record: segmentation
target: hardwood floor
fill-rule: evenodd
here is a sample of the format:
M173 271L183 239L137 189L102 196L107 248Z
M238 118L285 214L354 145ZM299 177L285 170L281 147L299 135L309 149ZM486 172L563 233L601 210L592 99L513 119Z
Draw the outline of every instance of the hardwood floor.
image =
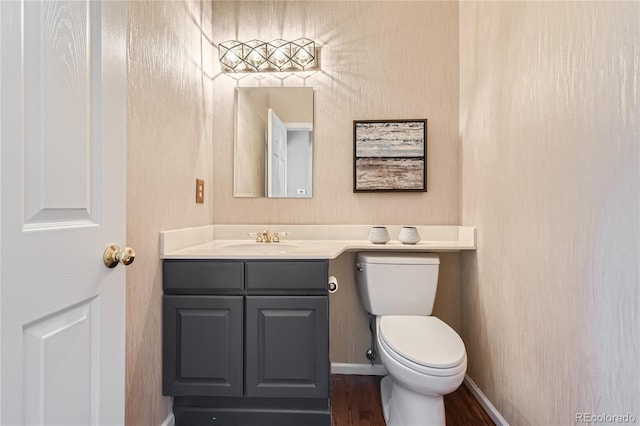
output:
M385 426L380 400L379 384L381 376L332 375L332 426ZM465 426L470 425L477 426L494 425L490 417L486 414L464 384L458 390L451 394L445 396L446 426Z

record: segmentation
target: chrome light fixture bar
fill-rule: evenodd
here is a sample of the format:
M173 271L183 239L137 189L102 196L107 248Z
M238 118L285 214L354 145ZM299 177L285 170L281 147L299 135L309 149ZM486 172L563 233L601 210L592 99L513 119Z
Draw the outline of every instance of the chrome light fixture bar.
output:
M303 71L314 69L316 65L315 41L305 38L301 38L293 41L278 39L267 42L256 40L245 42L230 40L219 44L219 60L225 72L266 72L289 71Z

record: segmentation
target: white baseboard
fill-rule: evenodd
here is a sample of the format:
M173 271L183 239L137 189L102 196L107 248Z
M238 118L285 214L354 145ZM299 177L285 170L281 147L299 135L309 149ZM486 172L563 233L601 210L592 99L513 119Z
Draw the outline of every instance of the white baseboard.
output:
M464 383L468 386L467 387L481 406L497 426L509 426L508 422L505 420L495 407L486 396L469 376L465 375Z
M175 426L175 418L173 413L172 412L167 415L167 416L160 426Z
M373 364L375 365L367 364L345 363L331 363L331 374L343 374L366 375L376 375L383 376L387 375L387 371L382 364Z

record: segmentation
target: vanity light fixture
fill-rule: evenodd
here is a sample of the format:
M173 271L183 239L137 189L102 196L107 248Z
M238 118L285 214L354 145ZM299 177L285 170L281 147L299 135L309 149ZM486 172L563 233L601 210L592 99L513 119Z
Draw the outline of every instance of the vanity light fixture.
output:
M314 69L316 65L315 41L305 38L301 38L293 41L278 39L268 42L264 42L256 39L246 42L231 40L219 44L219 60L225 72L266 72L289 71L303 71Z

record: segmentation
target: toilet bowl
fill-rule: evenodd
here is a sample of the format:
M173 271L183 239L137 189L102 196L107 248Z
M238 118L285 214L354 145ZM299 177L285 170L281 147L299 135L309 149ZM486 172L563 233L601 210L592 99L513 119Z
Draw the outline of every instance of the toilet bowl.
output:
M445 416L443 396L456 390L464 379L467 363L466 353L463 342L451 328L435 317L397 316L376 317L378 350L382 362L389 374L381 381L381 398L384 417L387 426L412 426L445 425ZM380 327L394 322L399 323L406 328L399 332L393 327ZM439 346L434 341L444 337Z
M356 265L358 286L361 302L369 314L376 316L376 341L381 360L389 375L382 379L381 386L382 407L387 426L445 426L445 416L443 396L456 390L464 379L467 363L466 351L463 341L454 330L438 318L431 316L438 282L439 257L435 254L383 253L359 253Z

